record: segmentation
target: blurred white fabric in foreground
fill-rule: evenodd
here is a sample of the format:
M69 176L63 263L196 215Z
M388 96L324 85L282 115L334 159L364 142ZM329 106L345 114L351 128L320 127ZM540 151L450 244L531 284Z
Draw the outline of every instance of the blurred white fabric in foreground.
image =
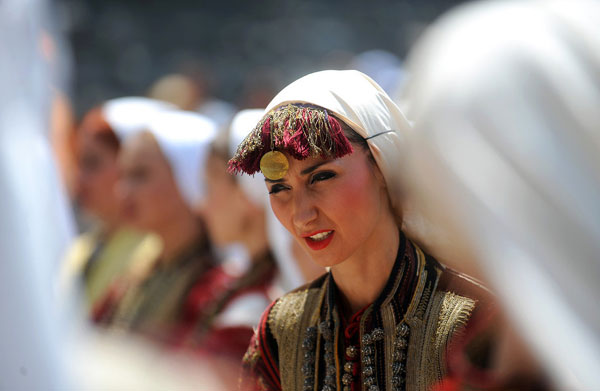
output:
M420 201L420 207L430 220L443 225L449 243L466 243L516 323L536 354L560 388L600 389L600 283L600 100L600 4L595 1L496 1L474 4L461 8L438 21L418 44L409 61L412 78L406 94L412 108L408 116L416 123L407 150L412 181L419 190L414 198Z
M72 222L49 144L50 71L48 62L41 55L42 36L46 33L46 2L30 0L5 0L0 3L0 114L0 310L2 317L0 324L0 388L14 390L64 389L67 384L64 362L61 353L61 341L56 304L53 299L53 283L58 262L72 236Z

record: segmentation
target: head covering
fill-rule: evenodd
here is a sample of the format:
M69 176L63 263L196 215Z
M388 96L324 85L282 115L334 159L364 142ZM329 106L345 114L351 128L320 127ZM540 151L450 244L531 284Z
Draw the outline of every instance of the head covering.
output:
M169 103L142 97L122 97L109 100L104 103L101 108L102 115L117 137L121 142L137 132L148 129L149 120L157 111L168 110L174 110L175 106Z
M305 282L292 253L292 237L277 219L268 203L268 193L264 181L263 174L238 176L238 182L245 194L254 202L264 208L266 216L267 233L269 244L279 268L281 289L285 292L301 285ZM261 119L264 114L264 109L247 109L239 112L235 115L230 126L229 143L229 152L232 157L238 146Z
M258 169L258 161L247 163L256 158L250 153L258 150L260 158L265 148L271 148L272 136L264 130L278 131L277 123L269 129L271 116L275 123L278 115L286 116L300 126L302 132L307 133L308 145L302 139L300 148L293 147L300 152L296 158L303 158L313 155L339 157L352 151L340 138L345 137L330 115L307 119L306 112L311 116L310 106L315 106L325 109L331 114L341 120L368 141L370 149L386 181L388 193L398 215L402 215L400 200L400 190L401 180L398 173L402 158L398 152L402 139L409 128L409 124L400 110L385 92L369 77L357 71L350 70L342 71L327 70L310 74L301 78L284 88L270 103L266 109L266 115L263 120L243 142L230 163L230 169L234 172L243 171L249 173ZM274 149L298 142L294 136L298 133L284 131L281 146L274 145ZM334 144L329 151L316 149L309 137L319 138L323 133L327 133L324 142L313 143L321 146ZM308 105L308 110L301 106L299 110L294 110L290 105ZM315 128L320 132L312 132Z
M506 1L475 4L457 11L436 23L417 46L410 59L412 79L408 92L415 128L408 146L413 182L433 213L450 221L449 228L462 231L519 329L560 389L600 389L600 312L598 304L600 293L600 68L600 5L595 1L545 2Z
M205 189L204 168L210 145L216 134L216 127L213 122L202 116L193 112L177 111L159 111L151 118L148 129L155 137L163 153L170 165L179 190L185 200L193 210L203 201Z

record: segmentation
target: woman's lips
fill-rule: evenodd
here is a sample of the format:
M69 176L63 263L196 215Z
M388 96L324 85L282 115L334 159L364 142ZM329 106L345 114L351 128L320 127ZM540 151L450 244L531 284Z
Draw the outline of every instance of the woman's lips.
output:
M305 240L308 246L313 250L320 250L326 248L329 244L333 238L334 234L334 230L319 230L321 231L316 231L302 236Z

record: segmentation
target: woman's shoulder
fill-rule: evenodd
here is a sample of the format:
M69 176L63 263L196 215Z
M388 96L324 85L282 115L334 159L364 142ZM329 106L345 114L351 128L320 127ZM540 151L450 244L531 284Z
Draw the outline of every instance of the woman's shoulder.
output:
M438 283L438 288L433 296L427 329L435 342L433 346L453 346L463 339L464 335L472 328L475 323L487 322L497 314L492 293L483 283L472 277L449 268L444 268Z
M299 304L305 302L307 298L317 295L321 292L325 285L328 273L324 273L324 274L312 281L292 290L289 292L274 300L272 307L279 307L295 306L295 304ZM272 311L278 309L273 308Z
M314 279L314 280L294 289L285 294L276 300L280 300L285 298L288 296L293 295L300 292L317 289L321 289L324 285L327 279L328 273L327 272Z
M316 279L287 293L273 301L263 315L264 321L260 322L261 327L268 328L270 333L277 339L287 332L294 330L298 330L303 324L308 323L309 319L314 312L318 310L327 278L326 273Z
M322 294L326 285L327 273L309 283L297 288L273 301L263 314L243 360L243 368L241 386L241 390L250 390L254 391L260 389L281 390L281 384L279 362L282 357L296 356L301 346L300 340L302 331L305 330L312 316L319 307Z

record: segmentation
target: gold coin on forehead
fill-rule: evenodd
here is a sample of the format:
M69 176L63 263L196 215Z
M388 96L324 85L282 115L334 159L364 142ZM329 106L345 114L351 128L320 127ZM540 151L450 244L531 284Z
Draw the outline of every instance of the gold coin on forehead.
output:
M260 167L261 171L266 178L272 180L278 180L284 177L287 172L289 168L289 164L288 160L284 154L278 151L270 151L263 155L260 161Z

